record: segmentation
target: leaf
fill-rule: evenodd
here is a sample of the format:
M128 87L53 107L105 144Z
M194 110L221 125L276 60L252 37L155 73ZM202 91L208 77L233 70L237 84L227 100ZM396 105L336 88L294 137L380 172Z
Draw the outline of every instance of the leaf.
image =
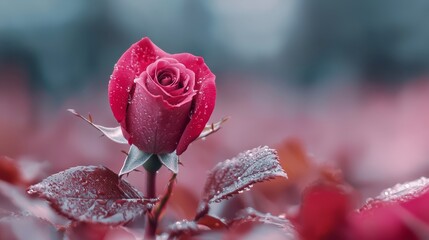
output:
M229 119L228 117L224 117L219 121L215 123L207 124L197 139L201 139L206 137L218 131L221 127L221 125Z
M132 171L141 166L149 160L153 154L143 152L134 145L131 145L129 152L119 173L119 176L121 176Z
M304 147L300 141L296 139L289 139L285 141L275 149L278 151L279 158L280 163L282 167L288 174L288 179L287 184L298 184L299 181L312 173L311 171L315 167L306 152Z
M306 188L303 194L301 204L298 215L296 219L296 224L301 236L305 239L343 239L340 234L346 223L347 216L354 208L354 197L352 189L351 189L345 185L334 184L328 181L329 182L318 182Z
M422 177L416 180L400 184L397 184L391 188L388 188L381 192L377 197L373 198L367 199L366 203L363 207L358 210L363 211L395 203L407 202L408 201L416 198L426 193L429 189L429 178Z
M125 181L119 178L114 172L103 166L80 166L71 168L62 172L52 175L41 182L30 187L28 191L29 195L36 195L49 201L52 207L61 214L73 220L83 222L116 225L123 224L142 214L154 204L158 200L154 199L145 199L138 191Z
M203 197L203 205L214 202L219 202L243 191L244 190L248 190L253 186L252 184L268 180L278 176L287 178L287 176L279 164L276 151L265 146L266 147L260 147L241 153L236 157L217 164L210 172L205 185Z
M270 225L278 228L282 230L284 235L284 239L297 239L298 235L292 223L288 219L281 215L277 216L273 215L269 213L262 213L254 209L249 207L239 213L238 216L228 223L228 226L233 229L241 228L243 225L264 224Z
M209 228L198 224L194 221L182 220L170 225L168 228L169 239L175 238L185 234L186 235L190 236L201 232L209 230Z
M0 180L2 180L8 182L12 184L18 184L22 182L22 179L20 170L16 161L8 157L4 156L0 156Z
M93 123L92 118L90 115L88 119L84 117L78 113L73 109L68 109L68 111L87 122L94 127L100 131L107 137L113 141L122 144L128 144L128 140L124 137L120 126L112 128L99 125Z
M178 157L175 151L174 153L162 154L157 154L158 158L164 166L165 166L175 174L179 173L178 172Z
M383 191L380 195L372 199L369 199L365 205L357 211L350 214L348 221L350 236L356 236L357 239L428 239L429 235L428 227L429 221L429 178L422 177L416 180L396 185Z
M209 215L204 215L204 216L200 218L197 222L198 224L206 226L213 230L216 230L227 229L228 227L223 219L220 219L216 217Z

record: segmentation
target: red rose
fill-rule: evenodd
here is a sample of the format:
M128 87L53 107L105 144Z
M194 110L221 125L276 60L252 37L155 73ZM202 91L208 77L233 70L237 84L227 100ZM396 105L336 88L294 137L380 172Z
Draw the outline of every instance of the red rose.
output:
M108 90L110 105L114 116L121 126L123 134L130 144L134 145L144 152L158 154L175 152L179 155L185 151L190 143L196 139L204 128L214 108L216 95L215 76L204 62L203 58L188 53L172 54L166 53L151 42L149 38L144 38L138 42L132 45L121 57L115 66L109 82Z

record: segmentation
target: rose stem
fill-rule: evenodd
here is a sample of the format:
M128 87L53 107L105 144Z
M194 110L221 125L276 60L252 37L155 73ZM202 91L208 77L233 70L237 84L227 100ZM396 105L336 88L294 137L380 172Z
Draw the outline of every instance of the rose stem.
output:
M147 175L146 188L146 197L149 198L155 198L156 196L156 171L152 172L153 171L146 171ZM148 215L148 219L147 223L146 232L145 234L148 239L155 239L156 230L157 226L157 219L153 218L149 211Z
M154 215L153 217L154 221L158 222L159 218L163 211L170 197L173 190L174 185L177 174L173 174L169 182L166 193L165 194L160 201L158 205L155 209Z

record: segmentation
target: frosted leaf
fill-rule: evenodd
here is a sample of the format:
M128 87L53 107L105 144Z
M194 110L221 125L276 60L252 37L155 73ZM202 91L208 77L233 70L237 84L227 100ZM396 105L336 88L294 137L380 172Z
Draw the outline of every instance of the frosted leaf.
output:
M122 175L130 172L141 166L149 160L153 154L143 152L134 145L131 145L127 156L121 169L119 173L119 176L123 176Z
M207 204L214 202L219 202L241 192L243 190L248 190L252 187L254 183L260 182L271 179L275 177L287 177L286 173L284 172L279 163L276 151L265 146L266 147L260 147L241 153L234 158L219 163L210 171L205 185L203 197L203 203Z
M203 225L208 227L213 230L227 229L228 227L224 220L210 215L204 215L204 216L200 218L197 222L199 225Z
M78 166L52 175L41 182L29 188L28 193L46 199L56 211L72 220L81 222L96 223L115 225L123 224L144 213L156 203L157 199L147 199L143 198L141 193L125 181L119 178L114 172L103 166Z
M228 120L228 119L226 116L219 121L215 123L207 124L197 139L201 139L206 137L216 132L220 129L222 124Z
M118 143L123 144L128 144L128 140L124 137L120 126L112 128L99 125L93 123L92 118L88 119L84 117L78 113L73 109L68 109L68 111L87 122L94 127L100 131L107 137L111 140Z
M283 216L279 215L280 216L273 215L269 213L262 213L254 209L249 207L240 212L239 212L238 216L228 223L230 228L236 228L241 225L246 224L266 224L271 225L277 227L283 231L285 239L298 239L297 237L298 235L292 223L288 219Z
M367 199L366 203L359 211L367 210L376 207L380 206L384 204L400 202L406 202L410 200L418 197L427 192L429 188L429 179L424 177L419 178L419 179L412 181L400 184L396 184L395 186L386 189L380 193L377 197L373 198Z
M160 162L175 174L179 173L178 172L178 157L175 151L174 153L163 154L159 154L157 155Z
M180 236L185 235L189 236L194 234L199 233L205 230L209 230L209 228L198 224L194 221L182 220L169 225L168 230L169 238L167 239L174 239Z
M397 184L393 187L385 190L375 199L385 200L383 201L396 200L403 199L407 197L412 197L414 194L414 198L418 193L420 195L423 191L427 191L429 182L429 179L424 177L420 177L422 178L412 181L401 184Z

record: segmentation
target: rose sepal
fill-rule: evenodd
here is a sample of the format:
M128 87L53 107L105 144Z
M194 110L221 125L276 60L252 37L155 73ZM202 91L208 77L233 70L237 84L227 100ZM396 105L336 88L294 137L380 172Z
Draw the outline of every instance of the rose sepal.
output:
M158 154L157 156L161 163L171 171L175 174L179 173L178 172L179 159L177 154L175 153L177 152L171 152L173 153L162 154Z
M92 119L88 119L79 114L76 110L72 109L67 109L69 112L82 119L101 132L107 137L111 140L117 143L124 144L129 144L128 141L123 135L122 131L121 126L115 127L107 127L93 123ZM230 118L228 117L224 117L219 121L214 123L206 124L205 127L201 133L195 141L201 139L203 139L219 130L224 122L225 122ZM173 171L174 173L178 173L172 169L166 165L166 167ZM177 156L176 152L173 154ZM161 162L163 161L160 158ZM168 164L170 163L165 163Z
M224 117L219 121L214 123L208 124L205 125L205 127L201 133L198 137L198 138L193 141L195 141L200 139L204 139L208 136L216 132L221 129L222 124L228 120L230 118L228 117Z
M118 175L121 176L130 172L141 166L151 159L153 155L152 153L146 153L137 148L135 145L131 145L131 146L128 153L126 159L125 157L124 163Z
M107 137L111 140L117 143L124 144L128 144L128 140L124 137L120 126L112 128L113 127L106 127L99 125L93 123L91 116L88 119L84 117L78 113L73 109L67 109L69 112L82 119L98 130L100 131Z
M131 145L128 153L126 159L125 157L124 163L118 175L121 176L125 174L129 173L133 171L139 167L142 166L148 171L152 172L156 172L163 165L175 174L179 173L178 172L178 168L179 162L178 156L175 152L163 154L155 154L143 152L134 145Z

